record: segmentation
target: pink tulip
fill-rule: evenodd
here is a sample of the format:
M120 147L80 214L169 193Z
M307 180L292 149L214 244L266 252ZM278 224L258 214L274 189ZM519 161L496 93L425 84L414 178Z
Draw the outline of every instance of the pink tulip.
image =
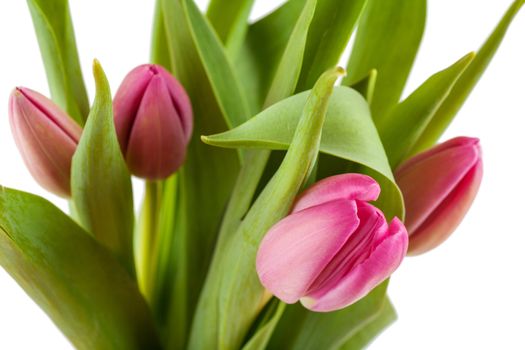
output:
M70 187L70 178L72 158L81 136L82 130L71 118L49 99L42 95L29 89L20 87L15 89L10 96L9 107L10 123L14 139L23 159L31 174L40 185L51 192L63 197L69 197L71 192Z
M149 179L159 179L166 178L177 170L182 164L185 158L187 145L191 137L193 120L190 101L184 89L176 79L167 71L159 65L146 64L136 67L125 78L114 97L114 112L116 131L121 148L131 173L137 176Z
M367 202L376 200L380 191L379 185L370 177L359 174L344 174L330 177L320 181L302 194L298 199L291 214L280 221L271 228L262 241L257 256L256 267L260 280L264 287L277 297L287 303L294 303L299 300L308 310L324 312L341 309L357 301L392 274L400 264L406 253L408 242L407 232L402 223L395 217L389 226L382 212Z
M408 160L399 167L396 172L396 179L405 199L406 213L405 224L410 237L408 254L415 255L426 252L434 248L446 240L458 226L470 207L478 191L482 176L482 168L481 151L478 138L457 137L439 145Z

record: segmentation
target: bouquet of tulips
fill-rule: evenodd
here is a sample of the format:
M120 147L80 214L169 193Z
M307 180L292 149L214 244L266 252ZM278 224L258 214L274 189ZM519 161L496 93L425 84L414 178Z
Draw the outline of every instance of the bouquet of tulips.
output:
M482 178L481 148L477 138L457 137L435 146L489 63L512 20L525 1L515 0L478 53L469 53L433 75L401 101L401 95L422 38L426 14L426 0L290 0L265 17L251 24L248 19L254 0L212 0L204 15L192 0L157 0L152 38L151 63L132 68L113 97L103 68L97 60L92 64L96 93L90 107L82 76L68 0L27 0L48 78L52 99L28 88L17 87L10 96L9 115L13 136L30 173L43 188L69 200L69 216L41 197L4 187L0 188L0 264L42 308L78 349L297 349L363 349L397 317L386 292L389 278L406 256L424 253L438 246L453 232L472 204ZM144 200L135 216L131 180L132 175L145 180ZM348 63L339 61L355 29L355 38Z

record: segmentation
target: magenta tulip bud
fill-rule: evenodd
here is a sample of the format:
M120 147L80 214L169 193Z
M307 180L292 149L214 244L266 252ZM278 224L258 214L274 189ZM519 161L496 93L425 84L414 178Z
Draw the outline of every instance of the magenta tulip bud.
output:
M262 241L256 258L256 267L260 280L264 287L278 298L287 303L294 303L299 300L307 308L313 311L327 312L343 308L357 301L392 274L400 264L406 253L408 242L407 232L401 221L394 217L389 226L382 212L367 202L376 200L381 189L376 181L367 176L359 174L344 174L327 178L318 182L302 194L298 199L291 214L280 221L271 228Z
M448 238L460 223L470 207L478 191L482 176L482 170L481 149L477 138L457 137L439 145L404 162L396 171L396 179L405 199L406 213L405 223L410 237L408 254L413 255L424 253L438 246Z
M69 197L71 193L70 185L71 165L73 155L79 142L82 131L81 127L48 98L32 90L20 87L15 89L10 96L9 107L10 123L15 142L29 171L38 183L44 188L62 197Z
M183 87L171 74L159 65L146 64L136 67L125 78L114 97L114 114L116 131L121 148L131 173L142 178L152 179L159 179L166 178L177 170L182 164L185 158L187 145L190 139L193 125L192 111L190 101Z

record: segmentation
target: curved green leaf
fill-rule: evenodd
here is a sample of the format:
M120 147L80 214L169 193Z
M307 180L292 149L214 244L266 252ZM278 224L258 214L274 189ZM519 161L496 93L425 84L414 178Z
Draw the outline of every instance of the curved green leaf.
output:
M280 318L285 310L286 304L276 299L271 301L270 302L271 309L268 315L264 315L265 320L260 321L261 325L256 332L242 348L242 350L262 350L266 349L269 341ZM274 307L273 303L278 305Z
M358 92L346 87L336 87L330 101L320 147L320 151L352 162L361 164L377 172L381 176L376 178L382 185L382 194L379 200L388 201L388 205L382 207L388 217L394 216L403 217L402 197L395 183L388 161L377 132L371 119L367 103ZM237 128L215 135L202 137L203 141L214 146L234 148L262 148L280 150L287 149L291 141L300 118L302 109L308 96L308 91L288 98L265 110Z
M211 0L207 12L207 16L225 47L230 56L233 57L236 53L242 44L248 27L248 20L250 12L255 0Z
M26 193L0 187L0 263L6 270L47 314L78 349L161 349L154 327L150 313L133 280L109 251L99 244L60 210L42 198Z
M234 75L232 66L218 38L198 8L192 0L183 0L185 12L192 35L194 43L198 52L203 66L209 79L218 103L226 119L227 124L231 127L239 125L249 118L250 114L245 97L241 91L240 86L235 75Z
M287 307L277 326L274 334L270 341L268 349L275 350L316 350L320 349L329 350L336 350L363 329L381 313L387 299L386 292L388 282L387 280L373 290L365 297L348 307L341 310L327 313L311 312L298 303Z
M360 79L354 82L350 87L355 90L359 92L367 101L369 105L372 103L377 75L377 69L372 69L367 75Z
M242 76L241 82L246 93L249 103L251 109L252 115L260 111L267 100L267 95L286 47L293 44L290 40L292 32L305 6L306 0L290 0L278 9L262 19L251 25L248 30L245 41L238 54L235 61L235 65L238 72L238 76Z
M291 144L281 165L254 203L237 230L222 250L215 253L199 303L192 328L189 348L193 350L202 349L235 349L240 347L253 321L269 299L259 281L255 269L255 260L258 244L269 228L288 213L298 192L308 177L317 157L323 124L335 80L342 74L342 68L330 70L322 76L303 105L303 112L294 129ZM242 298L237 294L242 290Z
M373 340L397 319L397 315L393 306L388 297L387 297L378 315L377 315L360 330L356 333L343 345L338 350L362 350L368 347Z
M504 37L507 30L513 19L525 3L524 0L515 0L490 36L477 53L472 62L460 77L428 125L416 144L410 152L414 154L424 150L435 144L451 122L488 66Z
M72 162L72 199L81 225L105 246L111 250L129 271L131 276L134 276L133 234L134 220L132 188L130 176L117 139L113 118L113 106L108 82L99 62L95 61L93 67L97 91L94 103Z
M349 1L333 0L323 0L318 2L314 16L308 32L308 37L300 79L298 85L298 91L303 91L311 88L322 73L331 67L335 66L347 45L354 28L367 0L353 0Z
M395 169L399 164L408 154L438 110L447 97L455 83L474 58L474 53L469 53L451 66L433 75L428 79L408 97L394 108L389 116L384 120L379 128L381 137L391 165Z
M83 126L89 112L89 103L80 66L68 1L64 0L27 0L28 5L32 18L47 76L52 99L60 106L75 120Z
M373 121L381 121L398 102L400 98L420 44L425 25L426 9L426 0L400 0L396 1L368 0L367 4L359 23L354 44L347 68L348 75L344 81L344 85L351 85L374 69L378 72L374 95L371 106Z

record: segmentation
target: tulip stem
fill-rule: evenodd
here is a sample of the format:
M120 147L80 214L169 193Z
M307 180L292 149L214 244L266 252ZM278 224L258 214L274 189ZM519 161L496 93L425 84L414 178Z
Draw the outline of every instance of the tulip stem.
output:
M148 301L151 301L153 290L154 280L153 282L154 271L151 270L155 265L153 261L158 235L159 218L161 194L162 187L160 182L154 181L146 180L145 185L145 191L143 205L141 211L136 239L136 246L137 272L140 289Z

